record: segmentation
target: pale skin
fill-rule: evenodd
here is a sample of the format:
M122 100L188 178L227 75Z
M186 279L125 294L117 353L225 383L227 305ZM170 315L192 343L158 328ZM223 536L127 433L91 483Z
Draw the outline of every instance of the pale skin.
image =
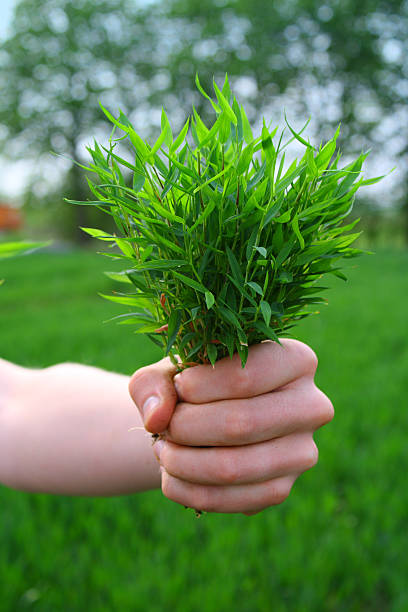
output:
M169 358L136 371L132 378L77 364L62 364L42 370L28 370L0 359L0 483L21 490L73 495L121 495L161 487L165 496L178 503L204 511L252 514L285 501L298 475L316 464L318 454L312 433L333 418L332 404L313 382L318 359L309 347L294 340L283 340L282 345L266 342L250 348L247 366L242 370L238 358L220 360L215 367L200 365L177 373ZM148 432L161 434L154 446Z

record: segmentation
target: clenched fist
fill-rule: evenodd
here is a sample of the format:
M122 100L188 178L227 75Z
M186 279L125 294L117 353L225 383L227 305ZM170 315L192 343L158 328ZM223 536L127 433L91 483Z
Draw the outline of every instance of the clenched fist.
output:
M137 371L131 379L129 386L130 393L141 413L145 427L149 432L162 434L154 447L162 472L161 484L164 495L175 502L203 511L252 514L285 501L298 475L317 464L318 452L312 436L314 431L334 418L332 403L313 383L318 359L307 345L294 340L286 339L279 344L267 341L250 348L246 367L242 369L238 356L222 359L214 365L198 365L176 374L176 369L168 358Z

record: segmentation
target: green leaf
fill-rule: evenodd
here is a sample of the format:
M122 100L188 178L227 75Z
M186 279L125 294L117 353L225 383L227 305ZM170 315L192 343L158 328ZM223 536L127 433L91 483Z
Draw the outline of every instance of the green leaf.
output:
M250 303L256 306L256 302L244 288L243 286L236 281L233 277L228 274L227 273L227 277L238 290L241 296L242 296L247 299Z
M161 129L165 134L164 143L170 148L172 144L173 140L172 130L169 121L165 112L163 108L162 107L161 124Z
M181 352L185 350L189 342L193 341L196 337L196 333L194 332L187 332L187 333L183 335L181 342L178 345L178 350Z
M267 255L267 250L263 247L257 246L253 248L258 252L264 257L268 256Z
M127 272L115 272L105 271L104 274L109 278L114 281L121 282L127 284L132 284L131 280L129 278L126 273Z
M253 135L252 130L245 111L242 104L240 108L241 112L242 121L243 129L243 133L245 142L248 144L253 141Z
M215 344L211 343L210 343L206 345L207 354L211 364L214 368L215 363L217 359L217 348Z
M237 125L237 118L235 114L223 94L219 89L215 81L213 81L214 90L215 92L220 106L225 113L229 120L235 125Z
M189 168L185 165L181 163L172 155L168 154L164 151L163 152L164 154L171 162L174 165L184 174L194 179L198 181L199 177L195 171Z
M166 347L166 355L168 355L170 351L173 346L180 329L182 317L182 310L176 309L171 311L168 323L168 339Z
M234 344L236 344L236 349L241 361L241 365L243 369L244 368L246 364L248 357L248 346L244 345L243 345L238 341Z
M340 127L339 125L334 136L322 149L315 158L315 162L317 166L319 171L325 170L327 167L336 149L336 143L338 136L340 132Z
M51 244L51 241L41 242L29 242L22 241L18 242L10 242L0 243L0 258L5 258L20 254L40 248L48 246Z
M130 140L132 144L141 157L142 161L148 158L150 154L149 150L145 143L140 136L136 133L134 129L130 128L128 132Z
M219 117L219 123L218 138L221 144L225 144L230 137L231 131L231 122L228 116L223 112Z
M129 258L134 258L135 254L131 245L125 240L121 238L117 237L116 236L115 241L117 245L124 255Z
M294 137L297 140L302 144L308 148L313 148L311 144L300 136L300 133L295 132L295 130L290 126L285 113L285 120L286 124Z
M180 273L173 270L173 275L180 279L183 283L196 290L205 294L207 291L205 287L201 284L195 280L188 277Z
M151 200L151 204L160 215L168 220L173 222L177 222L183 225L184 225L184 219L176 215L170 210L166 208L160 203L156 200Z
M214 109L217 113L221 112L221 110L204 90L201 85L200 81L199 80L198 73L196 73L195 82L198 89L203 96L210 102Z
M206 206L202 212L194 223L189 229L188 227L188 232L191 234L198 226L203 224L203 223L211 213L214 209L216 206L216 201L212 199Z
M201 149L208 145L208 144L213 142L213 140L216 136L220 128L222 121L222 115L219 115L217 119L214 123L207 135L203 140L199 143L198 148Z
M244 283L244 279L241 268L234 254L231 249L227 246L226 250L229 263L232 274L236 281L237 281L242 287Z
M202 341L198 341L196 345L193 347L187 355L186 360L187 362L191 361L194 356L200 351L204 344L205 343L201 340Z
M162 131L159 136L151 150L150 150L148 159L151 164L154 164L154 155L160 148L164 142L166 137L166 132Z
M170 152L172 155L175 151L179 150L178 149L184 141L188 132L190 119L188 118L182 129L176 139L170 147Z
M101 102L99 102L99 105L105 115L114 125L118 127L125 132L128 133L129 127L129 126L125 124L114 118L114 116L103 106Z
M260 301L260 309L262 313L266 326L270 327L269 326L270 321L271 317L271 308L268 302L264 301Z
M274 330L261 321L257 321L253 323L253 326L266 338L279 342L279 340L278 336Z
M149 324L151 323L144 325L143 325L135 330L134 329L134 333L139 334L144 333L142 334L147 334L151 333L156 332L157 327L155 323L153 324Z
M205 291L205 298L208 311L210 309L211 309L215 302L215 299L213 294L209 291Z
M137 156L136 156L135 160L135 164L136 168L133 175L133 189L137 192L141 191L144 185L146 179L144 167Z
M225 75L224 82L222 90L222 93L227 100L228 101L231 99L232 95L229 83L228 74L226 73Z
M163 325L163 323L159 321L155 321L150 317L146 315L146 313L137 312L135 313L130 313L114 316L106 322L111 322L115 321L119 324L133 325L137 325L148 324L156 329Z
M264 122L262 130L262 148L267 158L272 159L276 154L273 143L272 138Z
M243 150L239 158L237 166L237 173L242 174L246 173L252 160L254 146L252 142Z
M234 353L234 340L233 336L228 334L224 339L225 344L227 348L229 356L232 358Z
M276 258L275 263L276 268L279 268L283 262L287 259L293 248L294 242L290 241L285 244L279 252Z
M133 306L137 306L141 304L140 298L136 295L127 295L129 296L121 295L110 295L99 293L100 296L110 301L125 305Z
M190 263L184 260L178 259L152 259L139 264L135 264L134 267L135 270L165 270L172 269L176 267L186 266L190 266Z
M274 220L275 222L280 223L286 223L290 220L291 214L291 210L288 210L278 217L275 217Z
M228 171L229 167L227 165L227 167L223 169L217 174L195 188L195 189L193 193L196 193L201 190L207 185L213 182L222 176Z
M164 143L169 147L171 146L173 138L171 128L166 115L163 108L162 110L161 123L161 132L158 138L149 153L149 160L151 164L154 164L154 156Z
M92 228L80 227L80 229L91 236L100 240L114 242L116 241L116 237L105 232L99 229Z
M395 168L388 173L384 175L379 176L370 178L371 179L366 179L361 182L361 186L367 186L375 184L379 182L383 179L387 177Z
M263 296L264 293L261 286L257 283L253 281L250 281L246 283L249 286L257 293L262 296Z
M317 177L318 175L318 170L314 157L313 153L313 149L309 146L306 151L306 159L308 167L310 172L313 177Z
M239 329L241 329L241 326L236 314L229 309L219 305L218 309L220 313L224 318L226 320L234 327L238 330Z
M291 222L292 228L299 242L301 249L304 249L305 245L305 242L303 237L299 229L298 217L299 216L295 215Z
M158 233L156 233L153 239L153 237L151 237L155 242L159 242L164 245L168 247L171 250L184 256L185 252L181 247L167 239L163 236ZM147 236L150 233L146 232Z

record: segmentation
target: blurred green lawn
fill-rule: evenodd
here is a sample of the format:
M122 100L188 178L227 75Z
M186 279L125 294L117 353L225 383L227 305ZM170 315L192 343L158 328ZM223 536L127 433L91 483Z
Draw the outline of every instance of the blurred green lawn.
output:
M207 515L199 519L155 492L110 499L67 498L24 494L0 488L0 610L80 611L171 610L194 612L228 610L240 612L267 611L408 611L408 490L406 473L408 468L408 326L407 322L408 252L386 252L352 262L348 285L336 280L327 295L330 304L321 315L304 322L297 335L315 349L319 357L318 385L331 397L337 411L334 421L315 436L320 450L320 464L299 479L286 503L254 517ZM118 267L102 257L87 253L38 254L1 263L0 276L7 279L0 291L0 356L34 368L70 359L128 373L160 356L155 347L131 333L129 327L102 322L121 311L118 306L98 298L97 291L108 292L114 285L101 271Z

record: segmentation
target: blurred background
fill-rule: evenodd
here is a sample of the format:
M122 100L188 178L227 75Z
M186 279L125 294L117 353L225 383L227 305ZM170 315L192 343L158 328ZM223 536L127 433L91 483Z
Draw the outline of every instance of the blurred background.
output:
M90 197L84 173L74 162L87 163L86 145L95 138L104 143L111 132L98 105L99 100L115 114L121 107L144 137L157 136L162 104L177 130L194 104L201 112L201 100L193 82L196 71L207 91L228 72L232 87L255 125L262 115L283 126L285 113L297 129L311 116L307 135L315 145L331 136L340 122L344 160L370 148L367 177L393 172L376 186L362 189L353 213L361 218L361 245L376 252L349 267L349 285L333 282L328 310L302 325L297 337L311 344L320 357L318 384L332 399L337 411L335 421L316 436L321 453L319 466L301 478L285 505L252 518L207 516L199 520L154 492L120 499L92 500L29 495L0 489L0 610L128 610L288 610L292 611L345 610L408 610L407 457L408 335L407 313L408 279L408 1L295 0L276 2L261 0L1 0L0 15L0 239L53 239L53 250L2 262L1 277L7 279L1 290L0 356L33 368L69 359L128 373L160 356L154 348L122 327L101 323L120 311L96 295L113 287L102 271L116 266L96 254L97 247L77 227L102 225L106 221L85 207L70 207L62 198L81 200Z
M205 3L194 0L103 0L93 1L45 0L39 3L32 0L2 0L0 11L2 45L0 53L0 124L1 162L0 199L20 210L25 223L24 233L81 241L78 226L90 212L83 209L72 210L61 198L84 199L89 195L83 171L71 161L87 161L85 146L94 139L106 141L109 133L98 100L115 113L121 107L145 137L157 134L162 104L177 127L181 126L193 103L200 109L202 102L193 80L197 70L204 86L210 90L213 76L220 82L227 70L237 96L242 100L253 124L263 116L282 126L284 109L294 126L301 126L309 116L313 118L307 135L317 144L331 135L341 121L341 147L347 157L371 148L367 174L384 174L396 166L397 170L375 188L370 188L359 199L356 213L361 214L366 236L370 242L408 243L408 213L407 192L408 170L408 61L408 10L406 2L368 0L319 3L312 0L293 0L284 3L242 0L211 0Z

